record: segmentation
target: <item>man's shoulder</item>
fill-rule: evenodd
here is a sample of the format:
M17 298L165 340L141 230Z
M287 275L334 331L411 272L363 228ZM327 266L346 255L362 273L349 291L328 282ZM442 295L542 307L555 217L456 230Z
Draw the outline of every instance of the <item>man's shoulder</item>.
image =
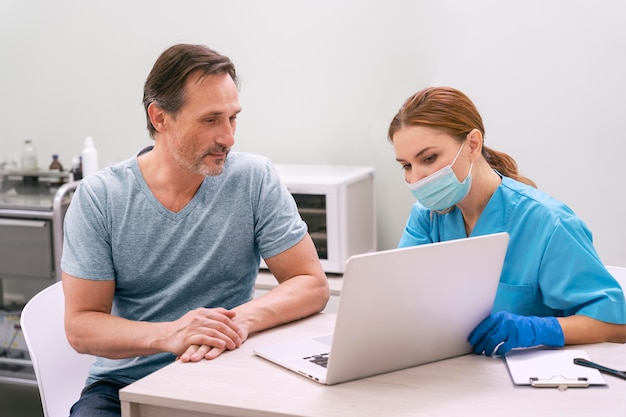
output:
M246 167L254 169L264 168L271 164L270 159L262 155L246 152L230 152L226 161L227 167L231 166L239 168L240 167Z
M136 159L131 158L103 168L88 176L82 179L79 188L82 193L86 192L94 196L102 196L118 193L127 194L128 188L136 185L135 174L133 166L136 165Z
M226 164L222 176L223 180L240 178L255 179L267 178L275 175L275 170L271 161L267 157L257 154L245 152L231 152L226 160Z

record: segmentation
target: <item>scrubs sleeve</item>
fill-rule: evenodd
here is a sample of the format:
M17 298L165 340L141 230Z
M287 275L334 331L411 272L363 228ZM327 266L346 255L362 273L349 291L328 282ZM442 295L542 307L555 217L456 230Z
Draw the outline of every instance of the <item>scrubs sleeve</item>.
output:
M431 235L431 230L436 229L432 227L431 211L422 206L418 203L415 203L412 208L404 230L398 245L399 248L421 245L434 242Z
M563 311L564 316L579 314L609 323L622 324L626 323L626 305L623 292L619 284L605 268L593 246L590 233L583 224L574 225L559 222L548 240L539 271L539 287L545 304L553 309Z

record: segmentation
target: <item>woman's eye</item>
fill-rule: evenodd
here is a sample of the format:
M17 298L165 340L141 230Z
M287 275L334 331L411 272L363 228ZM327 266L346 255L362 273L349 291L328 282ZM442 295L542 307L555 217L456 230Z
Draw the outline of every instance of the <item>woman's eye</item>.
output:
M426 164L434 163L437 158L437 156L435 155L429 155L425 157L424 156L423 161Z

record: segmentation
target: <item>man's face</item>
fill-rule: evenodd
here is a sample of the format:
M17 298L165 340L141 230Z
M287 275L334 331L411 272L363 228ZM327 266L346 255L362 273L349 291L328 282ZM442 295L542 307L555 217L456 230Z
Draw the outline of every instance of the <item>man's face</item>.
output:
M223 171L226 157L234 143L237 115L241 111L236 84L228 74L222 74L210 75L202 77L198 74L193 74L188 78L185 88L185 102L176 115L166 115L166 129L162 136L173 161L182 168L203 175L220 175Z

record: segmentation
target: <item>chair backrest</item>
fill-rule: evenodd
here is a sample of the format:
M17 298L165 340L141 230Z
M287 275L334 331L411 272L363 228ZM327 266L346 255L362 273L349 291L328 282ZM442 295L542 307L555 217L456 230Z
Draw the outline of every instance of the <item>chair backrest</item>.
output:
M45 417L67 417L72 404L77 401L84 386L90 365L94 362L95 357L91 355L79 354L70 346L66 338L64 327L64 297L61 282L56 282L35 295L26 305L21 314L21 326L35 373Z
M612 266L606 266L607 269L611 274L618 282L622 288L625 293L626 291L626 267Z

